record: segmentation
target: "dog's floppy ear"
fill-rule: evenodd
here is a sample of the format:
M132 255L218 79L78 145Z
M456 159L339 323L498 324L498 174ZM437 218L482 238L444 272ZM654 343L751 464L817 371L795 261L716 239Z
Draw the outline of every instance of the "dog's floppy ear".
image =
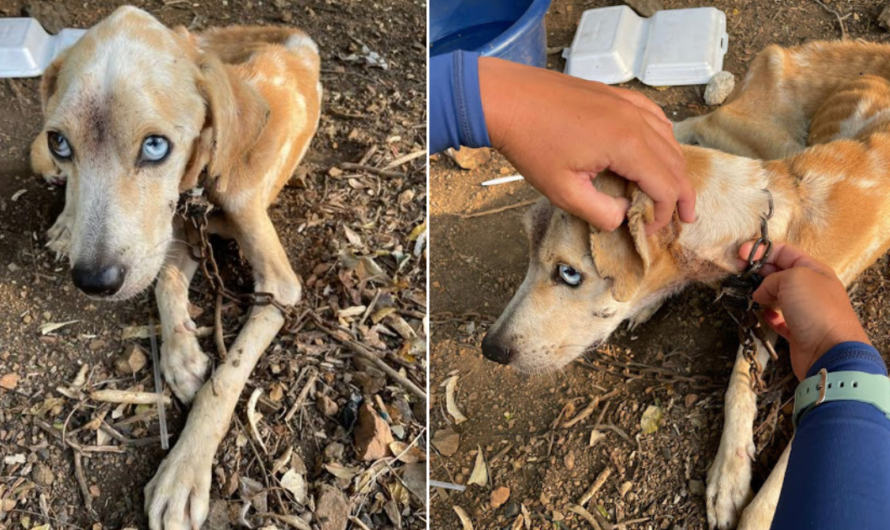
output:
M58 87L58 81L59 73L67 56L67 52L63 52L61 55L51 62L42 75L39 92L41 97L42 107L45 113L49 99L55 94Z
M268 105L262 97L221 62L219 58L211 54L204 54L199 61L200 71L199 88L206 101L208 112L207 125L211 132L211 137L208 169L212 180L216 180L216 190L224 192L233 171L241 165L249 163L250 153L265 127L269 113Z
M179 191L182 193L198 186L201 174L209 163L213 144L212 129L206 127L195 142L185 173L180 182Z
M627 302L635 295L651 265L650 251L644 225L654 217L654 205L650 198L641 191L634 183L630 183L613 175L604 174L597 177L597 189L612 196L626 196L632 201L627 216L627 222L612 232L605 232L592 227L590 237L591 253L599 275L612 281L611 294L617 301Z

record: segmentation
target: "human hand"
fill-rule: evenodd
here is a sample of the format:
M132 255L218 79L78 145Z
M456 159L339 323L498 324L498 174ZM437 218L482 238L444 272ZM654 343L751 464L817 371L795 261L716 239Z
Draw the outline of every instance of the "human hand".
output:
M771 254L759 274L765 278L753 296L754 301L765 307L763 314L765 321L790 344L792 368L801 382L810 368L825 352L841 342L854 341L870 343L853 309L845 288L831 268L809 256L796 247L780 243L775 245ZM740 249L740 255L747 260L754 242L747 242Z
M492 146L504 155L525 178L555 205L604 230L614 230L622 223L631 203L625 197L613 198L596 190L592 180L606 168L636 184L655 202L654 219L645 227L650 235L669 223L676 206L682 221L691 223L695 218L695 193L686 176L684 159L672 131L672 125L658 106L642 94L494 58L479 58L479 74L483 109Z

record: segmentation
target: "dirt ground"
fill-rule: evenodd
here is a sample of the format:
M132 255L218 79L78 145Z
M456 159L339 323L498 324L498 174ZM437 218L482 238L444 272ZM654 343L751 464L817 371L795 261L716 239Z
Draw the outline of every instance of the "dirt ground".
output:
M464 508L477 529L510 529L521 510L528 510L535 528L589 528L588 524L568 510L606 468L613 471L588 507L613 523L637 520L627 528L689 530L706 528L704 482L722 430L723 395L738 344L735 329L708 289L692 289L670 300L652 319L632 334L619 330L607 346L587 355L585 360L549 376L526 377L481 357L480 340L523 279L527 262L526 240L519 222L525 208L468 219L459 216L534 199L535 191L522 182L483 189L479 182L516 172L498 155L479 169L466 172L442 155L431 166L431 302L433 306L431 344L431 428L433 440L450 430L459 435L459 448L452 457L431 450L431 479L466 484L480 448L489 466L489 487L470 486L465 494L434 488L431 494L431 516L437 530L462 528L453 506ZM718 0L711 2L664 0L665 9L712 5L726 12L730 42L723 68L740 78L756 53L768 44L793 45L816 39L837 39L842 35L837 18L813 0ZM786 361L769 370L769 390L760 401L757 429L758 457L755 466L755 489L762 483L791 434L790 399L794 384ZM855 304L876 346L884 352L890 344L885 280L889 263L885 256L851 287ZM833 0L824 4L841 15L846 32L852 37L888 43L890 35L877 25L877 16L886 2ZM706 112L702 86L655 89L633 81L625 85L654 99L674 121ZM574 2L555 0L547 17L549 48L569 46L583 9L621 4L617 1ZM568 428L552 428L561 415L570 417L597 396L613 392L606 408L601 404L588 419ZM457 405L469 419L458 426L446 412L444 381L458 374ZM665 417L656 433L641 435L642 412L654 405L661 408ZM493 489L510 488L509 501L495 510L488 503ZM564 61L557 54L549 55L549 67L561 70ZM591 434L595 427L606 436L590 448Z
M303 322L297 337L279 337L257 367L214 465L211 518L205 528L233 528L242 516L250 525L288 527L283 516L300 516L317 528L424 528L426 519L424 455L408 450L401 460L358 461L353 443L357 400L376 407L398 442L425 447L426 405L312 323L309 317L315 314L341 339L357 339L423 389L426 383L425 338L426 286L425 257L426 184L423 155L389 168L389 174L338 168L346 161L382 169L404 155L425 152L426 6L421 0L273 0L263 1L201 0L196 2L136 0L132 3L149 11L168 25L184 25L194 29L235 24L291 24L304 28L321 48L325 100L319 131L296 177L283 191L271 213L295 270L304 280ZM146 528L142 491L165 454L159 446L157 412L152 406L111 408L83 397L92 389L154 387L151 362L133 375L121 375L114 365L124 349L137 343L148 349L149 341L121 338L129 327L146 325L155 305L151 295L115 305L90 300L73 287L67 264L58 262L44 248L45 233L63 207L64 191L33 176L28 165L28 146L42 125L37 79L0 81L0 528ZM0 0L0 17L36 15L47 28L88 27L109 14L120 2L102 0L43 2ZM239 262L235 245L215 243L230 287L249 290L249 271ZM197 280L191 294L198 326L213 326L213 300L203 280ZM265 416L257 426L269 452L262 454L249 430L244 401L255 388L264 390L257 409ZM349 56L365 45L389 62L386 70L354 62ZM232 341L244 312L229 304L223 308L227 341ZM177 403L167 410L173 441L185 422L186 409ZM309 486L308 501L296 502L295 474ZM319 492L332 486L335 493L324 508L318 504ZM83 484L75 478L75 453L82 453ZM71 450L60 441L61 433L84 449ZM204 350L213 356L213 339L205 339ZM105 426L111 426L118 437L109 439ZM87 380L74 381L83 366ZM354 308L368 305L363 318ZM45 325L69 323L52 331Z

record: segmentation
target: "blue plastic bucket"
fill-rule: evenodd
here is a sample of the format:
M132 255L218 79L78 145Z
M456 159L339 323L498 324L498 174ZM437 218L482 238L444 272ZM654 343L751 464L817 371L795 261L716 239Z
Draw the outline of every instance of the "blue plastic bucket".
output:
M546 67L546 35L544 19L551 0L430 0L430 36L431 46L430 55L434 56L458 50L477 51L486 56L492 56L539 67Z

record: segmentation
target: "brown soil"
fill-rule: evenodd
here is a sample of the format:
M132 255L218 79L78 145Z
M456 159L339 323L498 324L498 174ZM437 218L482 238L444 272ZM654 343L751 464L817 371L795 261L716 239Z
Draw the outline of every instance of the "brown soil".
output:
M528 378L482 358L479 347L485 331L509 300L526 273L526 240L519 222L524 209L464 220L458 215L517 203L536 197L536 192L523 182L485 188L478 185L484 180L517 172L496 154L489 163L474 171L460 171L448 157L436 157L431 166L431 292L433 330L431 340L431 431L452 429L461 435L458 453L447 458L432 450L431 479L466 484L479 447L490 464L490 487L471 486L465 494L432 489L431 516L437 530L462 528L452 505L465 508L477 529L511 528L522 503L530 512L534 528L589 528L588 524L568 510L606 467L614 470L588 508L602 511L612 523L643 518L629 528L690 530L707 528L703 484L722 429L723 394L738 345L736 331L709 289L691 289L669 301L652 319L632 334L619 330L607 346L587 355L585 367L578 363L552 375ZM772 43L788 46L816 39L835 39L842 35L836 18L812 0L718 0L708 3L726 12L730 39L724 69L740 77L758 51ZM793 387L787 360L769 370L770 391L761 398L757 438L759 452L754 481L759 488L787 441L791 431L788 403ZM852 287L854 301L876 346L886 352L889 345L885 280L889 263L885 256ZM890 36L876 24L883 2L834 0L825 4L845 15L844 26L850 37L888 43ZM703 86L654 89L633 81L625 86L640 91L658 103L673 121L705 112ZM549 47L569 46L583 9L621 4L617 1L572 2L555 0L547 17ZM568 429L552 428L565 407L584 408L594 396L617 390L600 424L614 424L623 434L600 426L607 436L591 449L588 442L604 406L598 407L590 418ZM469 420L457 426L446 412L442 382L455 373L460 375L456 402ZM640 417L649 405L661 406L665 415L659 431L642 436ZM511 489L510 500L497 510L489 507L490 491L503 485ZM703 3L683 0L664 0L665 8L697 7ZM673 376L706 376L694 382L672 382ZM551 54L549 68L562 69L563 59ZM629 370L615 363L637 363Z
M370 173L331 170L343 162L358 162L372 146L377 150L366 164L383 167L402 155L425 150L425 5L413 1L340 2L304 0L170 2L132 1L170 25L185 25L194 29L235 24L295 24L308 31L321 48L325 102L319 131L294 183L285 188L271 214L297 273L305 279L303 309L313 309L328 325L374 346L421 387L425 386L424 351L383 326L359 325L358 318L335 318L335 310L365 304L379 292L378 308L393 307L422 338L426 283L423 256L416 258L410 232L425 220L426 187L423 157L395 168L402 176L383 178ZM0 528L30 528L50 522L53 528L146 528L142 492L164 455L157 442L127 447L124 454L87 453L82 464L94 511L88 512L74 475L74 455L38 426L38 422L74 430L105 411L109 423L117 422L107 407L65 399L56 389L70 385L82 364L90 367L89 385L153 388L150 364L134 376L122 377L114 371L114 361L129 343L120 339L123 327L146 324L155 304L152 296L113 305L90 301L72 286L67 265L56 261L43 247L46 232L63 206L64 192L33 176L28 165L28 147L42 123L37 79L0 81L0 375L19 378L13 390L0 389ZM254 528L275 522L256 513L307 514L313 510L297 506L279 486L272 462L287 450L302 458L311 496L325 482L345 491L351 503L343 508L374 528L392 527L395 516L406 529L425 525L424 504L397 479L405 467L393 462L394 473L356 460L351 427L323 415L316 406L316 395L326 395L343 409L353 393L373 402L376 394L388 406L392 423L404 427L403 441L424 446L425 409L395 384L353 359L353 354L308 322L296 338L280 338L257 367L244 398L256 387L263 388L261 432L271 453L261 459L248 432L243 402L214 465L211 528L229 528L245 501L244 479L254 480L261 490L247 515ZM122 3L104 0L49 2L0 1L0 16L22 16L26 5L49 27L89 27ZM364 281L337 259L342 249L373 258L392 282ZM355 480L334 478L321 464L332 461L378 477L367 490L356 491ZM364 43L391 63L387 71L340 60ZM212 300L202 279L193 286L192 303L205 310L197 325L212 325ZM158 436L158 421L150 415L149 420L117 428L134 441ZM319 375L304 407L288 425L281 417L294 404L312 369ZM231 257L226 260L229 285L249 290L249 272ZM169 424L175 440L188 410L176 403ZM227 334L237 333L240 310L227 308ZM78 321L44 337L39 330L44 323ZM392 253L396 250L412 255L399 271ZM96 434L76 433L79 443L96 444ZM219 245L218 255L236 256L234 246ZM347 225L362 241L348 241ZM206 352L213 353L212 339L203 344ZM25 456L26 463L14 463L16 454ZM130 406L123 417L135 414Z

